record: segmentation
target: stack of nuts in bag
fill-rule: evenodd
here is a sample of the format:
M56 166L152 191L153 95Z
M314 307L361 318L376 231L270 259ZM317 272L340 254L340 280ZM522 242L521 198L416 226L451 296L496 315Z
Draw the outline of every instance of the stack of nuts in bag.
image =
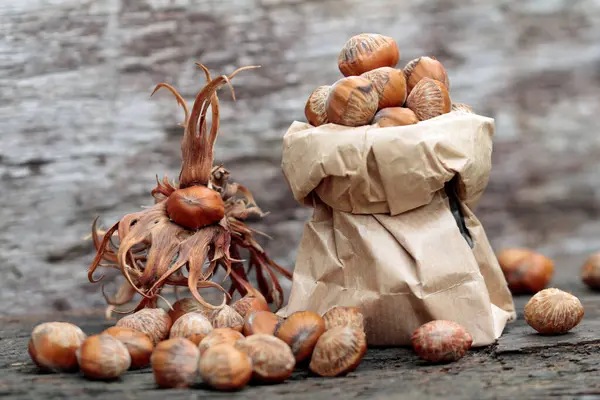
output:
M64 322L47 322L34 327L28 347L31 358L41 369L49 371L81 371L87 379L108 380L117 378L128 370L150 366L158 386L168 388L182 388L194 385L200 377L205 385L220 390L235 390L243 388L251 381L258 383L277 383L285 381L299 365L306 365L314 374L325 377L342 376L356 369L366 352L367 346L363 317L358 309L350 307L333 307L322 316L308 311L295 313L284 319L269 311L266 301L259 297L249 296L216 310L206 308L192 298L180 299L168 313L161 308L147 308L122 318L113 326L96 335L87 336L77 325Z
M392 38L378 34L361 34L351 38L344 46L338 57L338 66L344 77L330 86L320 86L310 96L305 107L305 115L309 123L314 126L332 123L351 127L372 124L377 124L381 127L411 125L449 112L453 109L471 111L469 106L462 104L452 104L449 93L450 84L446 70L435 57L420 57L411 61L402 69L395 68L401 56L397 44Z

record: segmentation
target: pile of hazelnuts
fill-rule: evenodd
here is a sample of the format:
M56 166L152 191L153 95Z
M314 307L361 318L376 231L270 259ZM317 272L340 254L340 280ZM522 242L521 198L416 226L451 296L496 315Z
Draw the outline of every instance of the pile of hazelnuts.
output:
M452 110L472 112L471 107L463 104L452 104L449 93L450 85L447 73L442 64L434 57L420 57L412 60L402 69L395 68L401 57L397 44L391 37L370 33L363 33L350 38L338 55L338 67L344 77L333 84L320 86L312 92L305 106L305 115L310 125L317 126L329 123L353 127L376 124L380 127L411 125L448 113Z
M51 371L80 371L88 379L109 380L118 378L128 370L151 367L156 385L165 388L182 388L196 385L199 376L206 386L219 390L239 390L252 381L259 383L279 383L288 379L298 365L305 364L317 376L332 377L344 375L356 369L366 352L367 346L363 315L355 307L333 307L322 316L310 311L296 312L285 318L272 313L264 299L254 296L246 296L231 305L216 309L206 308L191 297L175 302L169 313L161 308L146 308L121 318L115 325L98 334L88 336L76 325L65 322L49 322L40 324L33 329L28 348L31 358L41 369Z

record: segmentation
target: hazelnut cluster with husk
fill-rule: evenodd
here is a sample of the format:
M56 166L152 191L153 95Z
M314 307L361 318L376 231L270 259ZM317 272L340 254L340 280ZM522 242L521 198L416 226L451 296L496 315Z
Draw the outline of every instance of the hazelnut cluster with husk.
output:
M472 112L471 106L450 102L450 84L446 70L435 57L420 57L412 60L402 69L395 68L401 57L397 44L392 38L379 34L363 33L349 39L338 56L338 67L344 77L333 84L320 86L312 92L305 106L305 115L309 123L314 126L330 123L353 127L372 124L382 127L410 125L453 111Z
M108 312L131 301L137 293L142 299L133 310L119 313L127 313L156 307L164 287L187 287L196 301L209 309L218 310L231 301L234 294L260 296L277 308L283 306L283 291L278 279L279 274L291 280L291 273L272 260L256 240L254 234L261 234L244 223L251 216L261 217L265 215L257 205L250 191L242 185L230 182L228 170L220 165L213 165L215 143L219 130L219 101L216 91L227 83L235 100L231 81L239 72L257 67L252 66L239 68L228 76L224 75L212 78L206 66L196 63L204 71L207 82L197 95L190 111L181 95L167 83L158 84L153 93L162 88L170 91L184 111L184 133L181 144L182 164L178 183L171 182L165 176L152 191L154 206L126 215L105 232L98 232L95 220L92 227L92 237L97 253L88 270L88 279L93 283L101 281L104 275L97 278L93 275L98 267L116 268L121 272L125 279L114 298L103 293L109 305ZM215 288L225 293L221 305L213 305L203 299L198 290L203 288ZM223 268L231 282L228 291L212 279L217 268ZM255 270L258 289L249 284L248 272ZM248 261L245 267L240 254L243 248L249 253ZM206 125L209 110L211 114L210 130Z

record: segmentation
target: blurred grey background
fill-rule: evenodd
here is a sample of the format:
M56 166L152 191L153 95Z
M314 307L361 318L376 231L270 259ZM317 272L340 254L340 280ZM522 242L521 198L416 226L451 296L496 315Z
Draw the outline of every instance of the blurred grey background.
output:
M193 62L205 63L214 74L227 73L242 65L261 64L262 69L244 72L234 79L237 101L222 89L221 133L217 143L217 160L230 168L234 179L248 186L269 216L255 226L275 238L264 243L270 255L291 269L304 224L311 212L298 206L286 186L280 169L282 137L293 120L304 120L304 102L315 87L338 80L337 55L346 40L357 33L374 32L394 37L401 51L400 67L419 55L435 55L449 71L453 101L468 103L479 113L496 119L494 163L490 184L477 211L495 248L517 245L531 247L557 259L559 272L576 275L584 256L600 248L600 2L596 0L376 0L369 2L353 0L4 0L0 2L0 302L0 314L34 313L105 306L99 286L87 282L86 270L94 255L91 243L84 240L96 215L105 227L150 202L156 174L178 177L182 111L166 91L149 98L154 85L162 81L175 85L189 102L204 83L204 76Z

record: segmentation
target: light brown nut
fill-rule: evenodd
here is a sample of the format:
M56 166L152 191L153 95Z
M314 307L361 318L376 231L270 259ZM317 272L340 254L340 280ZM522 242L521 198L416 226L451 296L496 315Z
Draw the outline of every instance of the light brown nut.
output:
M456 361L463 357L472 344L472 336L460 325L452 321L442 320L435 320L424 324L415 330L411 338L413 347L418 356L426 361L435 362L449 362Z
M319 339L314 349L309 366L310 370L316 374L326 377L331 377L343 375L353 371L358 367L367 350L366 334L361 330L345 326L339 326L327 330Z
M600 252L588 256L582 268L581 275L582 281L591 289L597 290L600 289Z
M191 312L182 316L175 322L171 328L169 338L182 337L190 340L196 345L214 329L210 321L200 312Z
M202 356L200 360L199 367L200 374L204 382L211 387L220 390L238 390L246 386L251 379L252 375L252 361L245 353L228 344L219 344L208 349Z
M175 323L178 318L185 314L189 312L200 312L207 318L211 319L211 316L215 310L207 308L202 305L196 300L193 298L184 298L175 302L172 306L172 308L168 313L173 323Z
M507 248L499 251L497 255L498 261L506 279L510 290L514 294L529 294L536 293L545 288L551 281L554 271L554 262L543 255L528 249L522 248Z
M351 37L345 44L338 56L338 66L340 71L345 77L356 75L360 75L365 72L381 67L395 67L401 57L396 42L390 37L378 34L370 33L364 33Z
M149 364L151 355L154 349L152 342L147 335L130 328L118 327L117 326L106 329L103 333L113 336L122 342L126 346L131 358L131 368L133 369L145 367Z
M244 318L236 311L231 307L226 304L223 308L214 313L212 322L214 328L230 328L240 332L242 331L244 323Z
M446 70L440 62L434 57L428 57L424 56L412 60L408 62L404 69L404 73L407 80L407 90L409 94L418 83L424 78L430 78L441 82L450 91L450 84Z
M77 351L77 356L80 368L86 378L104 380L114 379L118 377L128 369L131 365L131 358L126 346L118 339L112 335L104 334L89 336Z
M85 333L77 326L73 324L65 322L47 322L38 325L33 329L28 346L28 351L31 358L40 369L47 371L75 371L79 368L76 356L76 351L87 337Z
M193 384L196 379L198 372L198 365L200 358L200 352L197 346L189 340L181 337L178 337L160 342L156 347L151 357L151 364L155 381L160 387L171 388L181 388L188 387Z
M280 339L274 336L266 334L255 334L237 342L234 346L249 356L252 361L253 367L253 379L258 382L273 383L282 382L292 374L295 366L295 358L289 346Z
M406 103L406 107L412 110L421 122L441 115L451 111L451 100L448 92L444 84L436 80L428 78L423 78L413 89L408 96Z
M257 311L248 315L244 324L243 331L242 331L245 336L249 336L254 334L263 333L267 334L274 335L275 330L279 324L283 321L283 318L278 316L270 311Z
M240 299L235 302L232 307L244 319L252 312L260 310L270 311L269 307L267 303L263 298L250 295L246 295Z
M549 288L540 291L531 298L525 306L524 313L525 321L533 328L541 334L562 334L566 333L578 325L584 317L584 310L583 306L578 298L571 294L555 288Z
M115 326L120 327L124 327L134 329L147 335L155 346L159 342L167 338L172 324L171 319L165 310L158 308L146 308L129 315L125 316L118 321Z
M239 332L230 328L214 328L199 344L199 348L201 356L206 350L212 347L221 344L229 344L233 346L239 340L244 339L244 336Z
M365 331L364 317L358 308L352 307L336 306L328 310L323 316L326 330L336 327L342 326L346 326Z
M292 314L278 326L275 335L289 345L296 359L296 362L300 362L310 357L316 344L320 337L325 331L325 323L322 317L315 313L310 311L301 311Z

